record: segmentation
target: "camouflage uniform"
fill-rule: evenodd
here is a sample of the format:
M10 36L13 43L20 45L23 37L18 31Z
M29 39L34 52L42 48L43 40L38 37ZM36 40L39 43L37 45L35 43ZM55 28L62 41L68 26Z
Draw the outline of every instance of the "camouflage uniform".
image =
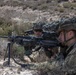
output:
M75 58L76 57L76 43L70 46L67 50L70 50L70 48L72 48L71 50L65 59L65 60L60 63L59 61L58 64L56 62L54 66L53 65L51 65L52 67L49 67L50 68L50 75L76 75L76 58ZM57 65L57 66L56 66ZM53 68L54 67L54 68Z
M40 49L36 51L37 48L41 46L37 45L34 49L28 51L27 49L27 53L28 53L30 54L26 54L29 55L33 60L32 63L33 61L36 62L43 62L49 60L49 59L46 54L44 48L41 47ZM39 23L35 23L32 29L33 29L33 33L34 31L37 32L34 30L37 30L42 34L38 36L34 34L35 35L30 35L38 38L44 38L44 34L42 28L42 26L45 24L40 22ZM25 50L25 55L26 53L26 52ZM30 51L31 51L32 52L30 52Z
M47 72L47 74L46 75L76 75L76 58L75 57L76 57L76 42L74 41L75 42L68 46L68 48L66 49L66 56L64 60L61 60L61 61L57 60L56 59L50 62L48 62L49 63L46 62L42 64L39 64L39 66L41 66L41 69L40 70L43 69L44 71L40 73L39 75L45 74ZM75 19L72 18L69 22L68 20L66 22L62 24L62 26L61 27L59 27L59 30L61 28L61 30L75 30L76 33L76 18ZM74 36L73 38L76 38L76 36ZM42 68L42 66L45 66ZM47 67L47 70L46 70ZM71 39L73 39L71 38ZM72 20L72 21L71 20ZM69 40L68 40L69 41ZM61 58L60 58L61 59ZM41 65L42 65L42 66ZM40 67L39 67L40 68Z
M41 47L40 49L32 53L30 56L31 57L37 62L44 62L50 59L48 58L44 49L44 48ZM45 36L44 37L45 34L43 32L43 28L42 30L44 23L38 22L40 23L34 23L33 30L33 31L37 30L42 34L38 36L34 35L34 37L43 38L44 40ZM35 50L40 46L38 45L33 49Z
M48 73L51 75L76 75L76 57L75 59L76 55L76 42L75 44L70 46L67 50L68 50L73 46L72 50L70 52L62 63L62 65L59 63L61 62L55 63L55 65L53 65L49 64L50 68L49 66L50 71ZM54 63L54 62L53 61L53 63ZM51 66L50 67L50 65L51 65ZM48 74L47 73L47 75L48 75Z
M67 51L71 49L71 50L67 56L64 62L63 67L65 67L62 70L66 70L69 73L75 72L74 70L76 70L76 58L75 57L76 57L76 43L70 46L69 48L67 49ZM71 49L72 48L72 49ZM75 74L76 74L76 73Z
M61 68L58 66L62 66L63 64L64 58L63 54L57 53L59 54L54 55L56 56L52 58L54 59L49 59L51 60L47 61L40 63L36 64L37 69L38 69L51 70L52 69L59 68L57 67Z
M50 59L47 57L43 48L41 48L37 51L34 52L30 55L31 59L32 57L34 61L39 63L40 62L44 62Z

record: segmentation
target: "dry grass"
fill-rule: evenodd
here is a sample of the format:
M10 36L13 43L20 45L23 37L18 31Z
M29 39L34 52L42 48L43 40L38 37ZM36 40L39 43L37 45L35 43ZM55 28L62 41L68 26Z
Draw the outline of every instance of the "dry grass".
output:
M63 4L64 8L76 8L76 3L73 3L67 2Z

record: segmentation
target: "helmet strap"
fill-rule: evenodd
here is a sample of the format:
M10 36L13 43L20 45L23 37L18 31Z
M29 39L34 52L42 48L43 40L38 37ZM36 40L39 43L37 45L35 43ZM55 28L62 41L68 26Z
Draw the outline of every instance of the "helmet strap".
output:
M76 37L74 36L69 39L64 42L66 43L72 39Z
M66 40L66 31L64 31L64 43Z
M64 31L64 44L66 45L67 42L76 37L76 36L74 36L66 40L66 31Z

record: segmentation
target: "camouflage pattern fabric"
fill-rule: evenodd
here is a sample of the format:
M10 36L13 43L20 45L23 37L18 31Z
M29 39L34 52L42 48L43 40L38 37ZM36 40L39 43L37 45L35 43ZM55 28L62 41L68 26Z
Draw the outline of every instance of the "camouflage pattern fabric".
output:
M67 56L64 62L63 69L61 70L65 70L69 73L72 73L75 72L76 68L76 57L75 59L76 55L76 43L75 43L72 50L70 52ZM70 47L71 47L71 46L70 45ZM70 75L71 74L69 74L69 75Z
M34 61L39 63L40 62L44 62L49 60L51 59L47 57L45 53L44 48L41 48L37 51L33 52L30 56Z
M76 44L74 44L73 49L70 51L65 60L60 60L62 61L55 59L51 60L50 62L46 62L37 64L35 64L35 68L39 70L40 72L40 74L38 75L41 75L47 73L46 75L76 75L76 57L75 59L76 55ZM70 49L71 45L70 47L67 49Z
M60 66L62 66L63 60L64 62L63 55L57 54L56 57L55 57L52 59L51 59L48 61L37 64L37 69L45 69L45 68L49 70L50 68L50 70Z

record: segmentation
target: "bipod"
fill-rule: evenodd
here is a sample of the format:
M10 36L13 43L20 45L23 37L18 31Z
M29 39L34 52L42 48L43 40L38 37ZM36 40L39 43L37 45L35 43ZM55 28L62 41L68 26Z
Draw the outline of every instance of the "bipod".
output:
M8 66L10 66L10 51L11 43L8 43L8 47L7 45L8 49Z
M13 44L9 42L7 45L7 49L5 53L4 60L7 58L9 59L5 62L4 63L5 66L10 66L10 62L11 54L11 44Z

